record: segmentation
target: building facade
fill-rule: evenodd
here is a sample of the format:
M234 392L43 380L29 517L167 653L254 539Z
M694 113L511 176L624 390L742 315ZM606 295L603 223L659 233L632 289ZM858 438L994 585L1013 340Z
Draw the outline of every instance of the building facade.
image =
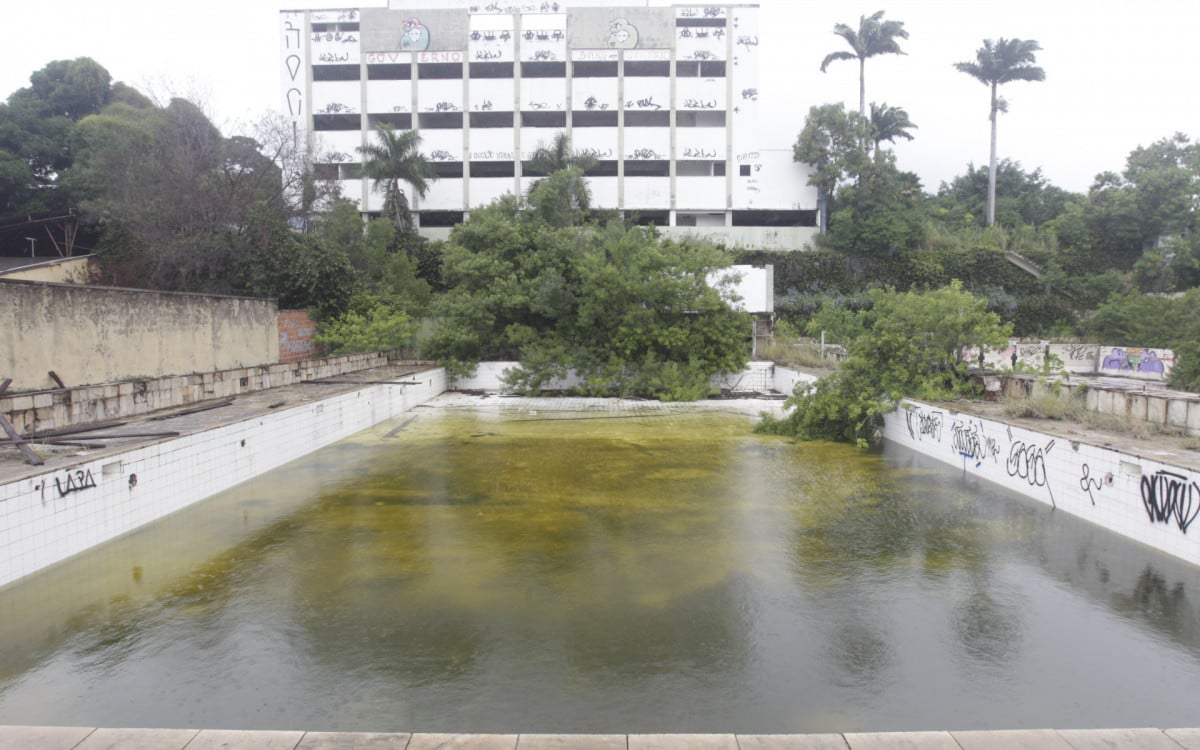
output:
M461 2L390 0L390 7L281 12L282 106L296 131L315 135L319 177L339 180L343 193L367 213L379 213L384 199L361 174L359 151L379 124L421 132L423 153L433 162L438 176L424 200L412 201L424 234L445 234L472 209L507 193L523 193L534 180L522 163L559 133L568 133L573 151L591 154L598 162L587 174L595 207L616 209L640 223L653 223L668 233L704 234L729 245L801 250L816 232L817 191L807 184L808 168L793 161L790 149L762 149L756 138L759 58L757 5L656 5L588 0L585 6L550 0L468 0Z

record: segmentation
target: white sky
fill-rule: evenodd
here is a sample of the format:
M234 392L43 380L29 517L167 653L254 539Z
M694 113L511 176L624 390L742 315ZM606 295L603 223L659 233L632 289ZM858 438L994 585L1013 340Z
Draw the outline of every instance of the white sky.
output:
M1011 107L999 124L999 156L1019 161L1027 171L1040 166L1049 181L1068 190L1085 191L1099 171L1121 171L1128 151L1180 131L1200 139L1200 45L1195 40L1200 23L1200 2L1193 0L799 0L760 0L760 102L764 116L764 148L791 148L810 106L838 100L857 110L857 62L839 61L820 74L819 63L828 52L849 48L831 30L838 21L856 27L860 16L884 9L888 19L902 20L911 37L901 44L907 55L875 57L867 62L867 99L905 108L918 126L916 141L896 145L899 167L918 173L928 191L964 172L968 162L985 166L988 156L988 91L983 85L951 68L954 62L971 60L984 38L1036 39L1043 48L1037 59L1048 75L1044 83L1017 82L1001 88ZM116 79L163 98L180 94L199 101L227 134L244 131L244 124L276 107L279 97L279 9L386 6L385 0L340 3L336 0L40 0L7 0L9 32L0 48L0 98L28 84L28 75L52 60L91 56ZM412 7L433 7L437 0L414 0Z

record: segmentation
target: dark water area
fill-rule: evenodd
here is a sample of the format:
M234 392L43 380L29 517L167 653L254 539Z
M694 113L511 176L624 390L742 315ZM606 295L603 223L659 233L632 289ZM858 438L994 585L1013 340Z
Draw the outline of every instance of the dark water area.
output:
M0 591L0 724L469 732L800 732L1047 727L1195 726L1200 688L1200 570L894 446L880 452L752 435L747 417L711 412L564 412L515 408L506 414L427 409L357 436Z

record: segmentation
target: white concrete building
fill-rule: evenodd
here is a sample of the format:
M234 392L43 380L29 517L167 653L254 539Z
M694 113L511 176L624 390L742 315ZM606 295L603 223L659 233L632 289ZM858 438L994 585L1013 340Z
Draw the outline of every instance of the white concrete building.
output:
M754 5L683 5L651 7L643 0L565 2L561 0L389 0L389 7L281 12L280 20L283 109L298 131L310 131L318 138L319 176L340 181L344 195L357 201L365 213L379 213L384 199L361 175L359 151L379 123L421 132L423 152L434 162L439 176L425 200L413 202L423 233L444 235L472 209L507 193L522 193L535 178L523 173L522 161L561 132L569 133L573 149L593 154L599 164L587 173L595 207L617 209L641 223L654 223L668 233L701 233L733 245L799 250L816 234L817 191L807 184L807 167L794 163L789 149L765 150L757 143L758 7Z

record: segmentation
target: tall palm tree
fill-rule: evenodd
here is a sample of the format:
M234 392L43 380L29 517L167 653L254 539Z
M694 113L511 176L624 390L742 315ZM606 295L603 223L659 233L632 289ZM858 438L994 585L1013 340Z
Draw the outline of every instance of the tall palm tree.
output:
M373 180L373 189L385 191L385 212L390 212L398 229L404 229L411 225L411 216L407 197L400 185L407 182L418 199L425 197L431 183L436 177L433 166L419 150L421 138L417 130L398 133L389 125L379 124L376 128L376 142L357 148L358 152L363 156L363 174Z
M820 67L821 72L825 72L828 65L835 60L859 60L860 98L859 115L866 119L865 72L865 63L868 58L882 54L905 54L898 45L897 38L907 39L909 35L901 21L883 21L884 11L880 10L869 17L861 16L857 31L844 24L836 24L833 33L843 38L854 52L839 51L831 53L824 58Z
M911 141L915 137L908 131L918 127L911 121L907 112L902 107L893 107L872 102L870 106L870 128L876 157L878 160L879 146L884 140L894 144L897 138L901 138Z
M958 71L966 73L990 88L991 94L990 122L991 130L987 208L987 226L993 226L995 219L997 112L1007 112L1007 101L997 95L998 85L1014 81L1044 81L1045 71L1036 65L1036 53L1042 49L1035 40L1001 39L994 41L986 38L982 47L977 50L975 62L958 62L953 65Z

